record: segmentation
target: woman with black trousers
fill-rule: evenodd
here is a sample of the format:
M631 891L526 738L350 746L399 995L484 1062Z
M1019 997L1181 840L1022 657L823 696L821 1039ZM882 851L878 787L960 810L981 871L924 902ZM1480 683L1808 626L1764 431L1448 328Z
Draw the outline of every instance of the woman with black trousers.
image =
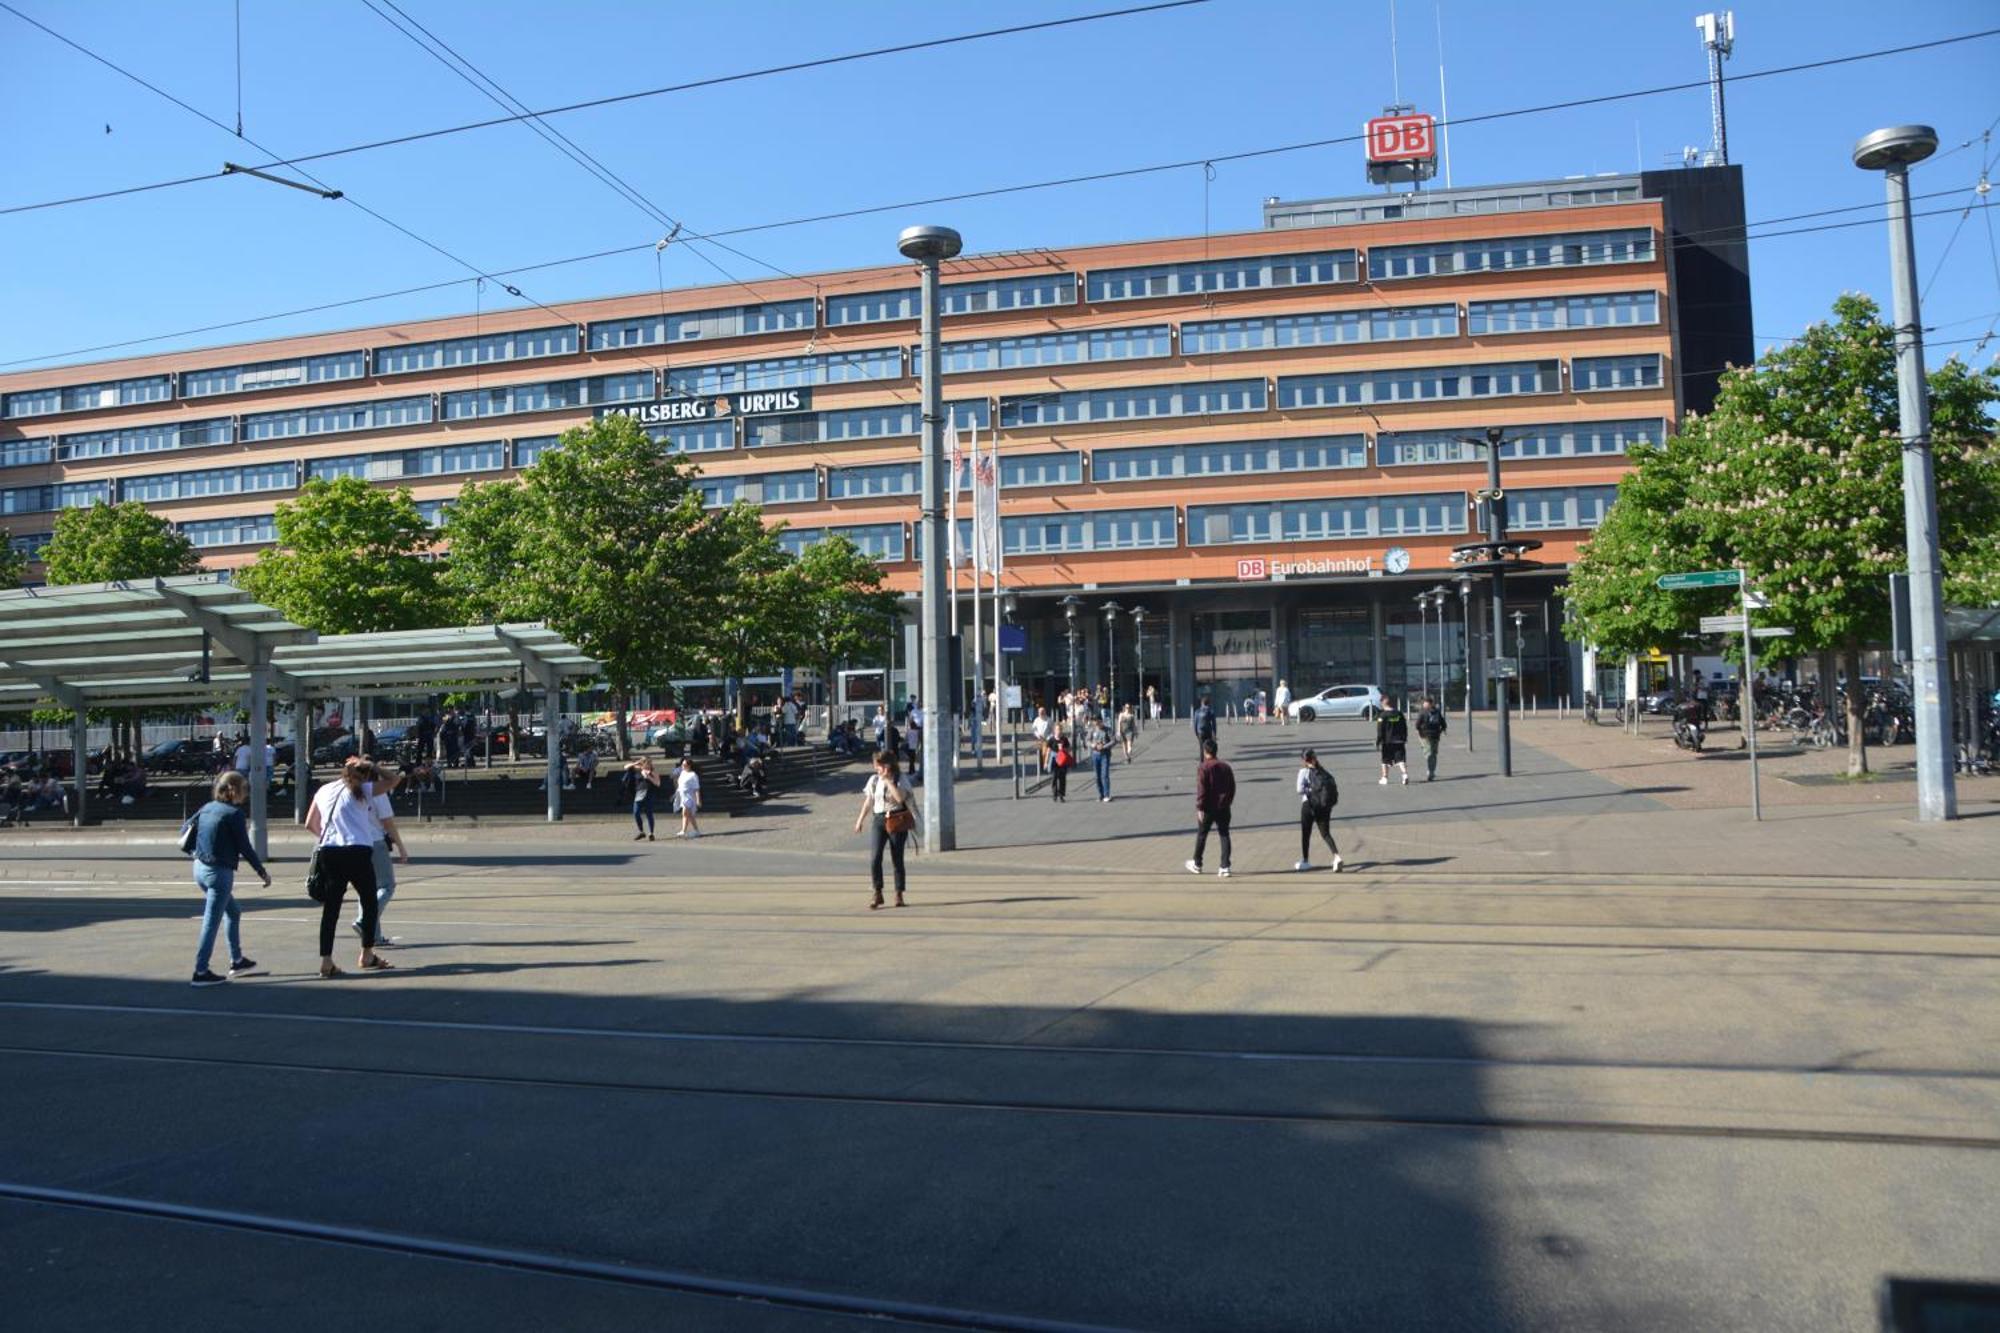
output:
M895 753L886 749L875 755L875 772L864 788L862 804L854 826L858 834L867 823L871 832L871 875L873 894L870 911L883 908L883 854L886 847L892 859L896 908L905 906L905 849L909 836L915 829L915 807L911 785L900 776Z
M353 885L360 903L362 947L358 965L364 971L389 970L391 965L374 953L378 929L378 903L373 861L376 824L370 815L370 800L377 794L387 795L401 780L399 775L384 779L373 762L355 757L347 761L341 777L323 785L314 796L305 821L308 830L318 835L318 854L328 890L322 904L319 943L319 974L323 979L343 975L331 957L347 886Z
M1052 800L1058 802L1066 802L1067 777L1075 761L1075 750L1069 737L1058 728L1049 740L1050 781Z

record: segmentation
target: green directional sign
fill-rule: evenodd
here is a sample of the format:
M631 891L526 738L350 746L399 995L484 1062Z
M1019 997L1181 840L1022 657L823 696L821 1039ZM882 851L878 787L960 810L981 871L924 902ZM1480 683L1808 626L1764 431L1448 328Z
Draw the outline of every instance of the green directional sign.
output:
M1677 590L1720 587L1737 587L1740 581L1740 570L1728 569L1667 574L1659 576L1656 581L1658 587L1664 590Z

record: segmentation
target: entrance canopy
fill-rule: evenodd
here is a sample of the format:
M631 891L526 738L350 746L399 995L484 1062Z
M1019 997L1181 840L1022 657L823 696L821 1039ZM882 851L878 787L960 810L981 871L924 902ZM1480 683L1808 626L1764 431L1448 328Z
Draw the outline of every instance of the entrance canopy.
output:
M78 824L84 821L87 787L83 757L86 710L210 704L244 694L250 734L251 817L259 850L265 846L267 690L275 688L296 706L295 766L302 773L310 758L309 702L353 695L530 686L545 691L545 722L553 738L555 713L565 682L595 679L602 665L540 623L321 636L288 620L218 574L0 591L0 713L56 707L72 710ZM549 818L560 819L560 751L549 745ZM295 782L302 816L306 784Z

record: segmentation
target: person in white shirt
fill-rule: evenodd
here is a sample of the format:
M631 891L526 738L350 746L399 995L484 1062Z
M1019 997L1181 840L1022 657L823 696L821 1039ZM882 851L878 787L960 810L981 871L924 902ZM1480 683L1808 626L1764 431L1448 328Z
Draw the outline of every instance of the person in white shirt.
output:
M1031 728L1037 747L1037 772L1044 774L1048 771L1048 746L1051 728L1051 722L1046 708L1038 707Z
M387 794L378 792L370 797L368 807L376 826L376 835L372 848L371 863L376 879L377 926L376 947L388 947L396 941L381 928L381 915L396 889L395 865L397 861L407 864L409 859L406 845L401 838L395 822L392 805ZM360 936L363 932L363 912L358 903L356 916L350 927Z
M323 785L314 795L304 823L318 838L317 850L326 890L321 906L319 975L325 979L343 974L330 957L347 886L354 886L362 907L360 969L370 971L390 968L375 952L378 905L373 859L377 825L368 803L378 792L386 796L401 781L399 776L383 778L371 760L348 759L341 776Z
M700 780L691 757L683 757L675 781L674 803L681 816L681 828L676 832L675 837L694 838L701 836L696 817L700 807Z
M247 776L250 772L251 748L246 738L236 746L231 765L232 769Z
M1300 800L1300 824L1301 854L1294 870L1303 871L1311 869L1310 854L1312 833L1316 829L1332 855L1331 869L1338 874L1344 863L1330 829L1330 818L1338 798L1337 784L1320 763L1313 748L1303 750L1295 784Z
M1279 725L1289 725L1289 707L1292 701L1292 693L1286 680L1279 680L1274 699L1275 709Z
M895 756L886 750L875 755L875 771L865 786L854 827L858 834L866 825L871 831L871 877L873 893L870 911L884 908L882 859L885 849L889 851L893 867L896 908L905 906L906 877L904 848L916 824L916 806L911 786L899 774Z

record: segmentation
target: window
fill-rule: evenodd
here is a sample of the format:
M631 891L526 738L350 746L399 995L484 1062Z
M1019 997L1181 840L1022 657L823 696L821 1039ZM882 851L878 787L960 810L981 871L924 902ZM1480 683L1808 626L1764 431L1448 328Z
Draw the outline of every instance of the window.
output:
M451 392L441 395L443 420L449 420L556 410L596 404L652 399L657 388L651 370L576 379L518 384Z
M591 351L812 328L817 320L813 299L805 299L715 308L590 323L586 340Z
M1277 406L1287 409L1558 392L1559 386L1558 362L1551 360L1464 366L1364 370L1320 375L1280 377L1277 382Z
M940 285L940 312L946 316L1074 304L1076 299L1076 275L1065 273ZM827 297L826 320L828 327L919 318L920 289L909 288Z
M452 502L448 499L438 498L415 501L415 507L419 515L428 528L437 529L443 526L447 512Z
M1186 356L1252 350L1457 336L1458 328L1457 306L1441 304L1382 310L1356 310L1273 317L1184 322L1181 326L1182 351Z
M331 479L341 477L353 477L366 480L371 476L371 454L353 454L308 460L305 465L307 480ZM388 475L400 475L400 460L396 472Z
M0 489L0 516L12 514L51 511L54 507L53 488L47 484Z
M1582 328L1656 324L1658 320L1658 293L1646 291L1553 298L1526 298L1514 300L1473 302L1467 306L1467 331L1471 334L1506 334Z
M1509 531L1538 531L1594 528L1600 524L1616 496L1616 485L1587 487L1510 489L1506 497Z
M1651 419L1509 426L1501 449L1502 460L1622 454L1635 444L1658 444L1664 436L1664 421ZM1483 450L1463 442L1460 431L1429 431L1383 432L1377 436L1377 463L1383 467L1472 462L1484 459Z
M1652 388L1660 387L1662 358L1657 354L1571 358L1572 387L1576 392Z
M252 441L429 423L432 419L432 403L428 395L398 399L243 415L241 419L244 441Z
M761 479L761 503L768 505L774 504L812 502L818 499L818 473L812 469L764 474Z
M1368 254L1368 273L1377 280L1425 277L1445 274L1651 261L1655 254L1653 232L1648 227L1608 231L1372 247Z
M516 468L526 468L536 463L542 455L559 444L560 437L553 435L517 438L511 441L512 465Z
M834 468L828 474L827 496L828 500L859 498L875 496L912 495L919 493L921 476L921 463L912 461L884 464Z
M780 545L793 555L801 554L806 548L832 534L844 535L863 552L880 562L895 563L905 559L904 527L901 522L826 528L788 528L778 533L777 538Z
M744 478L740 476L726 477L699 477L693 484L701 496L704 508L724 508L743 498Z
M0 441L0 467L24 466L52 462L55 456L53 439L43 438Z
M895 380L904 377L901 347L888 347L751 361L742 363L683 367L666 370L668 389L690 394L717 394L825 384Z
M5 417L17 418L166 401L173 397L172 377L162 375L26 391L5 395Z
M945 375L1038 366L1165 357L1172 354L1171 326L1164 325L1058 333L946 343L941 348L941 365ZM921 348L912 348L911 362L913 373L921 375Z
M571 354L579 350L576 326L563 325L446 340L380 347L373 351L375 374L387 375Z
M1190 545L1337 540L1463 532L1465 528L1464 495L1450 493L1341 498L1188 507L1188 530Z
M1088 275L1087 294L1091 302L1112 301L1209 292L1353 282L1357 276L1357 256L1354 249L1096 270Z
M184 398L273 389L359 378L366 374L365 353L357 351L182 372L181 393Z
M298 483L298 468L294 462L283 462L125 477L118 481L118 497L121 501L160 502L223 495L294 489Z
M83 433L58 437L56 450L58 459L68 461L229 444L235 439L232 419L218 418L198 421L131 427L119 430Z
M744 418L744 447L753 448L918 435L921 427L920 410L917 404L893 404L884 406ZM979 399L950 403L948 410L960 428L991 425L988 400Z
M1366 467L1367 459L1365 436L1351 435L1101 450L1092 454L1093 479L1099 482L1129 481L1178 476L1222 476L1253 473L1311 471Z
M1176 512L1172 507L1089 511L1007 517L1002 519L1002 544L1006 555L1025 555L1104 550L1170 548L1178 544Z
M447 445L409 451L405 464L405 475L444 475L499 470L505 467L505 447L501 440Z
M32 560L39 560L43 550L53 538L53 532L39 532L41 533L15 534L8 537L7 542L10 549L23 555Z
M713 452L736 448L736 430L734 418L684 423L658 423L645 426L646 434L673 452L686 453Z
M1261 411L1268 407L1267 384L1262 378L1193 383L1099 389L1004 397L1000 401L1000 423L1002 427L1085 423L1114 420Z
M1000 463L999 484L1002 489L1052 486L1074 484L1082 481L1082 456L1075 453L1042 453L1025 455L1003 456Z
M271 543L276 541L275 521L271 514L191 521L180 525L180 530L195 547L207 547Z

